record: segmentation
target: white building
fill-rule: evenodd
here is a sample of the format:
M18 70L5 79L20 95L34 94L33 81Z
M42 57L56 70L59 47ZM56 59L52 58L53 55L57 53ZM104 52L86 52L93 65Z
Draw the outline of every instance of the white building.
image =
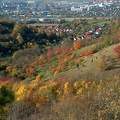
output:
M105 4L101 3L97 5L100 7L104 7L104 5Z
M82 8L80 7L71 7L71 11L82 11Z
M28 1L28 4L32 4L36 2L34 1Z

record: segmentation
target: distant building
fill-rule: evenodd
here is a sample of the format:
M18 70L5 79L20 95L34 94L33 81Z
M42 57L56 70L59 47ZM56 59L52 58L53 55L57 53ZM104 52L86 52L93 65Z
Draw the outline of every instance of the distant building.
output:
M9 18L9 20L16 21L20 21L20 19L15 17L16 18Z
M104 5L105 4L101 3L97 5L100 7L104 7Z
M28 1L28 4L32 4L36 2L34 1Z
M44 22L56 20L53 18L39 18L39 21Z
M82 11L82 8L78 7L71 7L71 11Z
M71 11L86 11L87 9L87 7L71 7Z
M46 15L50 12L48 11L42 11L39 13Z

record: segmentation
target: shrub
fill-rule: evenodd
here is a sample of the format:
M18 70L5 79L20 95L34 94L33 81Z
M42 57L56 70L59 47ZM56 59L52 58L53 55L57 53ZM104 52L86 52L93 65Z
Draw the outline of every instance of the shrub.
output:
M3 70L1 72L0 70L0 75L5 76L9 73L7 72L9 71Z
M47 52L47 56L52 56L53 55L53 51L49 49Z
M64 55L68 54L70 52L70 48L68 47L64 47L62 53Z
M82 51L80 54L83 56L86 55L86 51Z
M45 60L40 61L40 65L47 63L48 62L45 58Z
M81 39L79 39L75 41L74 44L74 50L76 50L82 47L83 47L83 43Z
M93 53L97 52L97 48L98 50L97 45L92 45L92 48L91 48L93 52Z
M120 57L120 45L118 46L117 46L113 49L117 57Z
M38 75L36 78L36 80L41 80L42 79L42 75Z
M56 47L56 54L58 54L62 52L62 50L59 46L57 49Z
M31 67L32 65L33 67L39 65L39 62L37 61L33 61L35 62L31 63Z
M102 59L101 59L98 64L98 68L101 70L103 70L103 69L105 66L105 61Z
M73 54L69 56L69 59L72 59L76 56Z
M55 71L54 73L54 77L55 76L61 71Z

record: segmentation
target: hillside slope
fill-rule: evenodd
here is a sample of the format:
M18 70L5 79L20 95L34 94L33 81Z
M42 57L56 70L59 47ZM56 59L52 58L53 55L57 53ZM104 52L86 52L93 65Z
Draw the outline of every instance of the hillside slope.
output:
M17 24L11 28L8 32L8 36L3 39L1 35L0 49L3 50L4 56L0 55L0 87L4 86L11 89L14 93L15 99L11 105L3 107L2 110L0 106L0 119L17 120L38 120L36 119L45 120L101 120L99 119L108 120L119 120L120 118L120 55L120 24L118 22L110 24L109 26L104 28L104 34L98 38L86 39L78 39L75 41L69 39L69 37L64 34L63 41L58 43L54 40L54 36L59 35L57 34L48 34L48 32L43 32L42 29L34 29L28 26L21 26L21 24ZM7 52L4 53L6 47L9 53L11 49L13 51L9 56L5 56ZM17 39L12 37L10 32L18 34ZM17 49L13 49L13 44L19 46L19 48L14 46ZM8 101L9 98L5 96L4 101ZM20 32L23 36L24 40L19 36ZM0 94L0 102L4 99ZM51 35L52 39L50 39L51 45L49 41L50 36ZM73 21L76 23L81 24L77 21ZM41 42L46 43L44 46ZM1 30L4 32L6 28ZM37 41L41 43L37 45ZM24 44L21 47L21 42ZM9 50L8 45L11 45ZM44 49L43 48L41 52L41 45ZM6 96L6 93L3 95ZM12 32L12 28L14 31ZM79 33L79 29L77 32ZM76 35L76 31L74 34ZM32 39L36 36L36 38Z
M73 69L68 70L68 71L63 73L59 73L54 79L59 81L60 80L64 77L64 81L66 78L66 81L71 78L75 80L82 80L89 79L89 76L91 80L92 78L97 80L98 78L98 80L102 79L106 79L106 77L109 77L110 78L116 75L120 74L120 58L118 58L116 57L113 49L117 46L119 46L120 44L120 43L117 44L115 44L103 49L100 51L96 53L95 53L90 57L86 56L85 55L84 60L82 64L81 63L78 70L77 66ZM51 81L53 79L52 77ZM102 62L103 61L105 62Z
M30 120L30 119L34 120L38 119L57 120L85 120L102 119L107 120L115 119L119 119L120 108L118 106L120 103L119 98L120 100L120 81L119 83L120 77L120 58L114 54L113 49L120 45L120 43L112 45L103 49L103 50L93 54L94 55L90 57L86 56L83 58L85 59L84 63L78 70L77 66L66 71L60 73L48 79L41 78L41 76L37 76L36 78L30 80L30 78L23 81L16 81L12 83L12 88L15 92L16 97L16 101L13 106L10 107L11 111L7 118L12 119L16 116L16 120ZM9 84L7 82L3 84ZM103 58L104 60L106 62L103 62ZM112 112L114 108L114 113ZM102 58L102 63L101 61Z

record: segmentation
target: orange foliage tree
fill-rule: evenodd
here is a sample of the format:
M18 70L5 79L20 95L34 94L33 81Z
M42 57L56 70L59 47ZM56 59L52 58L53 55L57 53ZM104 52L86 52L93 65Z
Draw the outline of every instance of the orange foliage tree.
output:
M81 39L79 39L75 41L74 44L74 50L76 50L82 47L83 47L83 43Z
M105 66L105 61L102 59L101 59L98 64L98 68L101 70L103 70L103 69Z
M88 50L90 51L82 51L81 54L83 56L90 56L88 55L93 56L91 55L93 52L93 50Z
M58 54L62 52L61 48L59 47L57 48L56 49L56 54Z
M120 57L120 45L119 45L115 47L114 50L115 54L119 57Z
M50 48L47 52L47 56L52 56L53 54L53 52Z
M70 48L68 47L64 47L63 49L63 53L62 51L63 55L69 54L68 53L70 52Z
M27 68L26 71L26 73L32 73L36 70L33 68Z

